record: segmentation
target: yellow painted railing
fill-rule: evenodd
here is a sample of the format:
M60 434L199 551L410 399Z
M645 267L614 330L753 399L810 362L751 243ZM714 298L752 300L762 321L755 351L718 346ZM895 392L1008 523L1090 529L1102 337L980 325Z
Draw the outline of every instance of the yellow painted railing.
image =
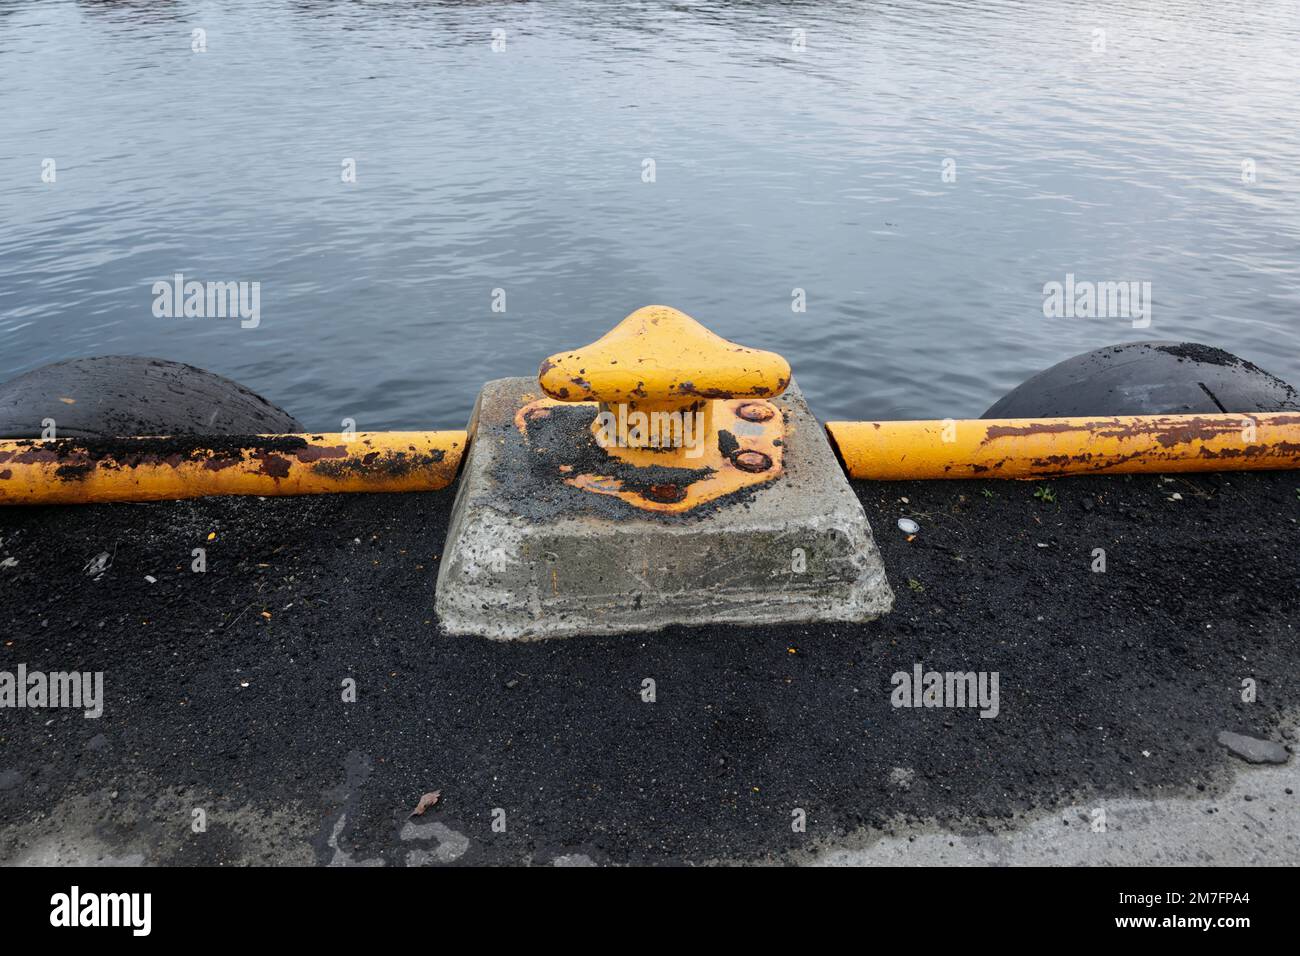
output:
M1289 469L1300 468L1300 413L1094 417L1043 419L830 422L825 426L851 478L883 480L971 478L1031 479L1080 474L1102 474Z
M0 441L0 504L68 504L176 499L216 495L297 495L345 492L407 492L439 490L454 481L467 442L465 431L445 431L283 435L278 436L127 438L94 441L74 439Z

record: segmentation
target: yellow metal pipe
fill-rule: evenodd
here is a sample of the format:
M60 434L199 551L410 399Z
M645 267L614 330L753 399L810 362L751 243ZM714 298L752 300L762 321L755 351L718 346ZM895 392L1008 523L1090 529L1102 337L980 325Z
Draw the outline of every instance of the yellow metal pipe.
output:
M454 481L466 443L465 431L386 432L215 437L190 436L101 439L0 440L0 505L63 504L181 499L214 495L297 495L348 492L407 492L439 490Z
M852 478L881 480L969 478L1033 479L1079 474L1300 469L1300 413L1232 414L1039 419L831 422L825 425Z

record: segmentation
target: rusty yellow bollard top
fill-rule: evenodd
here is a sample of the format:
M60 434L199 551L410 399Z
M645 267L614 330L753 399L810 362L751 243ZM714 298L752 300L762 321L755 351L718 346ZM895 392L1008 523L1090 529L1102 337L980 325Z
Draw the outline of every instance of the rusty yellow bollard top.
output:
M682 478L642 487L634 476L615 479L610 475L573 474L566 479L570 484L619 497L648 510L680 511L751 484L769 480L781 474L783 415L769 400L782 394L790 383L790 365L778 354L742 346L717 336L689 316L671 307L658 305L639 308L596 342L581 348L552 355L542 362L537 380L549 399L537 404L596 403L591 430L598 444L616 463L636 469L677 469Z
M790 380L790 368L785 359L775 353L744 347L721 338L681 311L656 304L635 311L599 340L583 348L550 356L541 365L538 382L547 394L560 401L588 401L681 407L702 399L771 398L783 393Z

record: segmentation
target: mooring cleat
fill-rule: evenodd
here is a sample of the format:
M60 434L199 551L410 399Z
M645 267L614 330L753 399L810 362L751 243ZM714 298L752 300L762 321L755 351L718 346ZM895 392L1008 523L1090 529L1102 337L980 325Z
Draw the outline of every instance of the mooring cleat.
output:
M717 336L686 314L667 306L649 306L632 313L601 339L580 349L554 354L540 364L538 382L548 397L522 408L516 422L527 441L547 457L568 485L601 494L613 495L643 510L678 513L777 477L782 473L784 418L770 401L790 386L790 366L779 354L745 347ZM589 455L590 445L582 438L556 441L550 411L562 405L590 408L590 435L609 460ZM547 440L534 440L534 426L546 422Z
M869 620L889 611L893 598L866 516L782 357L723 340L677 310L655 305L636 311L593 345L549 357L536 377L489 381L479 395L470 429L472 436L437 580L437 613L446 632L513 640L654 630L668 625L771 624Z

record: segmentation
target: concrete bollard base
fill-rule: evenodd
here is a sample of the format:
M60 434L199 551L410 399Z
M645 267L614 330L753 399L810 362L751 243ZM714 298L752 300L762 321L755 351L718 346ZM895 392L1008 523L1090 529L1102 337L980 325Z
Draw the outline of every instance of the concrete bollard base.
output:
M894 600L866 516L795 383L774 402L786 416L784 473L776 479L678 515L647 512L616 498L573 487L516 426L516 412L541 396L535 379L515 378L489 382L479 396L469 430L471 439L438 576L436 609L445 632L512 640L657 630L669 625L765 624L871 620L889 611ZM584 414L588 406L573 405L573 413Z

